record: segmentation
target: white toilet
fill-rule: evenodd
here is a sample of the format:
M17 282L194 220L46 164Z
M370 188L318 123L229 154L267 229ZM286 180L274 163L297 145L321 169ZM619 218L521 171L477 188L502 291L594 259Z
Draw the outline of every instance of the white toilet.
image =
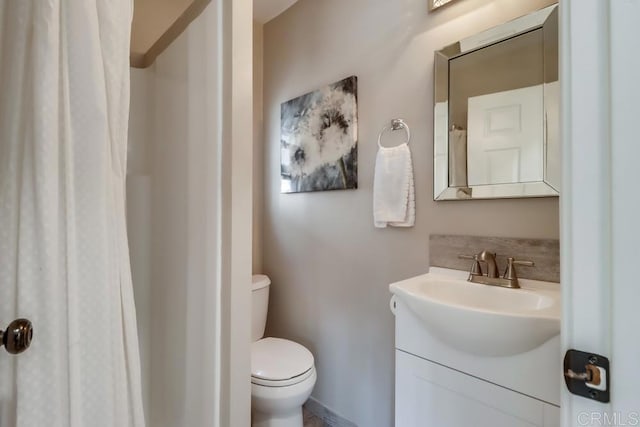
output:
M316 381L316 372L313 355L303 346L292 341L278 338L263 338L266 323L268 304L270 279L264 275L254 275L252 279L252 347L251 351L252 385L252 427L303 427L302 406L311 393Z

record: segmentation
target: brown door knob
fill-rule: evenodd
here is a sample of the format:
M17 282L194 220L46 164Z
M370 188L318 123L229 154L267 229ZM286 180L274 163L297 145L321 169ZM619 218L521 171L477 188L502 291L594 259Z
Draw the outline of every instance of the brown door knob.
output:
M30 345L33 338L33 330L32 323L26 319L17 319L12 322L9 325L4 331L0 331L1 343L10 354L19 354L25 351Z

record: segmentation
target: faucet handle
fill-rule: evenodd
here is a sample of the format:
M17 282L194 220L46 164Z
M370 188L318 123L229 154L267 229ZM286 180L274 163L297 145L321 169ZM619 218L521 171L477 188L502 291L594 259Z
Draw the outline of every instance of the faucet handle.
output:
M504 279L517 280L517 276L515 268L515 264L516 265L531 267L535 266L535 263L533 261L523 260L517 260L512 257L507 257L507 267L504 274Z
M479 262L478 255L458 255L459 260L460 259L465 259L474 261L471 267L469 272L470 276L481 276L483 275L481 266Z

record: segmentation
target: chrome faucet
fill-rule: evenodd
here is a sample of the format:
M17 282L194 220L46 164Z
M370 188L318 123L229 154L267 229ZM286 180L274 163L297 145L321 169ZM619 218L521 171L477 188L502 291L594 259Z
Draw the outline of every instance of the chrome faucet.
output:
M535 265L532 261L528 261L516 260L512 257L507 257L507 267L502 278L499 276L496 260L496 254L485 250L475 255L459 255L458 258L473 260L468 279L469 282L478 283L488 285L505 287L510 288L520 288L519 282L516 274L515 265L527 266L531 267ZM480 262L486 263L487 267L487 275L483 274Z

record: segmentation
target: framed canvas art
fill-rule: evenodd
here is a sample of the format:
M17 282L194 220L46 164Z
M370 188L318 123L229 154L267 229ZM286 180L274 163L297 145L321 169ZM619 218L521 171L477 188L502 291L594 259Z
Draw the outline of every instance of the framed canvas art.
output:
M357 148L358 130L357 107L357 77L353 76L288 101L281 105L281 192L288 193L348 189L357 189Z

